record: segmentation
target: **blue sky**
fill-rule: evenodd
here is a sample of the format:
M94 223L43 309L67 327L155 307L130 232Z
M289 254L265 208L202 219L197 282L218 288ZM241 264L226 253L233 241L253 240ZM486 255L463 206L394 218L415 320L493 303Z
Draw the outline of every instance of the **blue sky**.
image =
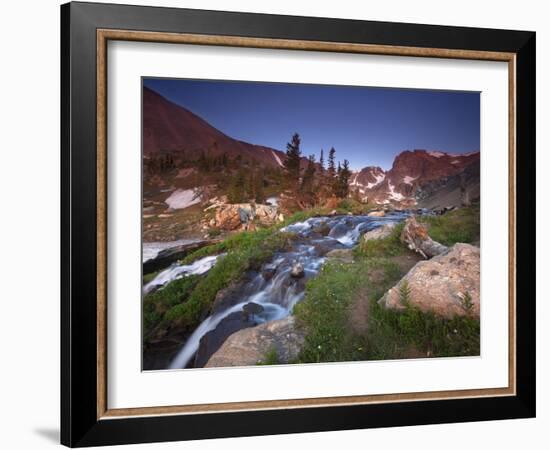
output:
M478 92L441 91L297 84L173 79L144 79L144 84L170 100L190 110L227 135L239 140L283 150L294 132L299 132L302 142L302 153L306 156L313 153L318 157L321 148L325 149L325 157L331 145L336 149L337 160L349 159L352 169L358 169L370 165L390 168L395 156L402 151L417 149L436 150L454 153L464 153L480 150L480 98Z

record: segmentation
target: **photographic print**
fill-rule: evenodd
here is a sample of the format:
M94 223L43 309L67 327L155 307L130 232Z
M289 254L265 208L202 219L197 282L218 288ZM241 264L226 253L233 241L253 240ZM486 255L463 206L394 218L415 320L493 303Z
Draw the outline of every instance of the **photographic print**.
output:
M480 356L480 93L474 92L212 80L142 78L142 370L154 370Z

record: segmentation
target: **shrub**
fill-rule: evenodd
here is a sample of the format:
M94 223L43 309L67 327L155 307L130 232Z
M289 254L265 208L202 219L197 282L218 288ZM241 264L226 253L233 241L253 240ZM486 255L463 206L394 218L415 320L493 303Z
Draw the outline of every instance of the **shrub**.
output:
M278 356L277 350L275 346L272 346L266 353L264 356L261 361L257 362L257 365L276 365L280 363Z

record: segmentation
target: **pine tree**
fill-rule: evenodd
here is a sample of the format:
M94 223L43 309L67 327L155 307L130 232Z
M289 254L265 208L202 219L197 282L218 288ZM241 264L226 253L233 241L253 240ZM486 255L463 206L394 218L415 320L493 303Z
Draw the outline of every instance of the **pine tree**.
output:
M246 186L246 179L244 171L241 167L233 176L229 187L228 194L228 199L230 203L239 203L243 202L245 196Z
M307 194L314 194L314 185L316 169L315 159L315 155L310 155L308 158L308 164L304 172L301 185L301 191Z
M320 175L323 176L324 174L325 169L324 164L325 164L324 159L324 151L325 150L321 149L319 161L319 167Z
M265 201L264 184L263 178L260 171L255 174L255 184L254 188L255 192L255 196L254 197L256 202L261 204Z
M330 181L334 178L336 174L335 165L335 151L334 147L331 147L328 158L328 164L327 175Z
M290 184L292 189L296 190L299 183L300 175L300 163L301 159L300 140L298 133L295 133L292 137L291 142L287 143L287 147L286 154L287 157L284 163L285 169L287 173Z
M338 169L335 186L336 186L335 191L335 195L340 198L347 198L349 191L349 181L351 174L349 167L349 161L345 159L344 160L341 166L338 162Z

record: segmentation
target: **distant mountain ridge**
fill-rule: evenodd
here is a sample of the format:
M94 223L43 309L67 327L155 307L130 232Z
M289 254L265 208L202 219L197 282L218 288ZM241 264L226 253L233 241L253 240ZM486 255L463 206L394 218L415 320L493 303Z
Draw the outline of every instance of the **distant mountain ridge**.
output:
M251 144L229 137L189 110L170 101L153 90L143 87L143 152L145 156L150 156L160 152L176 152L182 155L196 155L201 151L205 151L211 156L220 156L225 153L229 158L241 157L269 167L282 167L287 155L284 152L264 146ZM307 163L306 157L303 163Z
M353 173L350 182L350 189L364 200L381 204L397 203L411 206L420 204L419 200L426 200L427 192L433 197L437 190L444 187L443 181L459 175L468 169L468 176L463 178L462 184L475 184L477 175L477 186L479 191L479 151L462 154L455 154L438 151L417 150L405 151L397 155L390 170L385 171L378 167L369 166ZM424 198L418 195L422 188L431 184L431 189L424 189ZM457 184L456 179L452 183ZM462 189L468 189L465 185ZM473 189L471 194L475 196Z

